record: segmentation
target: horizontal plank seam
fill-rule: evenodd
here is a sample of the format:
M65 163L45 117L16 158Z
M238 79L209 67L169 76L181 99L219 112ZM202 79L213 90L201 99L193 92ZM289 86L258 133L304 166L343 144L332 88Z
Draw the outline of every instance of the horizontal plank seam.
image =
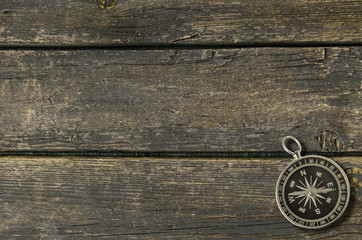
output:
M162 44L158 43L142 44L93 44L71 45L58 44L52 45L33 45L29 44L21 45L12 45L0 44L0 50L85 50L102 49L125 50L154 50L177 49L216 49L249 48L294 48L298 47L302 48L317 47L355 47L362 46L362 42L342 42L338 43L334 42L307 42L301 43L287 42L283 43L277 42L250 42L252 43L245 42L247 43L227 44Z
M257 152L176 152L172 151L166 152L135 151L0 151L0 156L46 156L55 157L59 156L64 157L73 156L96 157L161 157L170 158L174 157L191 158L197 157L198 158L262 158L268 157L291 158L289 154L285 152L278 152L280 151L270 152L263 151ZM302 156L307 155L320 155L328 157L345 156L354 156L358 157L362 156L362 152L358 151L359 152L302 152Z

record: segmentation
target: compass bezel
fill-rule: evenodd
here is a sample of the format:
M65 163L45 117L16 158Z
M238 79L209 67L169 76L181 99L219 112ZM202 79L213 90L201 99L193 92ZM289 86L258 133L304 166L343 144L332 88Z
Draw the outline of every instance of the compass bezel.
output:
M314 155L307 155L293 160L285 167L279 176L276 186L275 195L278 207L281 212L286 219L294 225L302 228L309 229L318 229L323 228L330 225L334 223L342 216L346 209L348 205L350 197L350 186L348 178L343 169L334 161L328 158L322 156ZM333 208L333 210L326 214L322 218L316 219L305 219L296 215L288 206L285 200L285 185L289 178L289 177L293 175L296 169L290 170L291 167L297 168L296 164L302 160L306 160L304 164L297 167L302 169L309 166L318 166L318 163L310 163L306 161L308 159L318 159L323 160L334 166L342 176L341 180L343 179L346 185L346 198L345 200L341 200L342 197L341 182L338 178L336 173L332 171L329 171L330 173L338 184L338 192L339 190L338 198L336 204ZM339 212L338 210L338 215L331 220L329 218L335 211L341 202L344 202L343 207ZM321 219L328 220L325 224L320 224ZM294 220L288 215L293 215ZM322 167L323 165L319 166Z

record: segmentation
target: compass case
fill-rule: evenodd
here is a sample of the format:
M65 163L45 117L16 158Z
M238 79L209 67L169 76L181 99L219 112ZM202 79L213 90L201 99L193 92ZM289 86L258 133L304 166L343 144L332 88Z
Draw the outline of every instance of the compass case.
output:
M341 167L331 159L325 157L314 155L309 155L293 160L281 173L277 182L276 189L276 200L279 208L285 218L293 224L299 227L311 229L317 229L325 227L333 223L339 218L347 208L350 196L350 185L347 176Z

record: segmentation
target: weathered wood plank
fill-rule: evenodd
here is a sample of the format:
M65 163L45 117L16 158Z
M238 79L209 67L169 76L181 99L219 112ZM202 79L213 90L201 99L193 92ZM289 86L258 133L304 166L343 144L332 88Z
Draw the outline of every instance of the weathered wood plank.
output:
M144 158L140 159L132 158L117 159L111 158L64 158L0 157L0 237L4 239L128 239L221 239L282 239L326 238L331 239L359 239L361 231L362 197L361 191L362 183L362 158L334 158L347 172L350 178L353 192L348 210L338 224L319 231L310 231L294 227L282 215L279 211L274 198L275 184L280 172L290 160L268 159L212 159Z
M230 1L208 0L195 1L179 0L126 1L122 0L108 1L85 0L81 1L65 0L1 0L0 5L0 46L29 45L87 45L108 44L113 45L168 44L248 44L257 43L261 44L310 43L330 43L334 44L349 43L362 43L362 5L360 0L328 0L324 1L310 0L258 0ZM113 2L101 5L110 9L101 8L97 2Z
M120 150L143 151L281 151L280 140L284 135L293 135L299 138L307 151L361 151L361 105L360 84L362 68L360 57L362 47L344 47L340 48L272 48L238 49L164 50L151 51L107 50L56 51L49 50L35 51L0 51L0 136L1 150Z

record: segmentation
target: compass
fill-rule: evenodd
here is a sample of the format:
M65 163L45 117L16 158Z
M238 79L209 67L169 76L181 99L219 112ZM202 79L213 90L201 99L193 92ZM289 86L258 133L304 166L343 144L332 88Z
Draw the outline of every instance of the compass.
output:
M283 148L295 158L281 173L278 179L276 187L276 198L278 206L285 218L293 224L299 227L311 229L317 229L325 227L335 222L343 213L346 209L349 201L350 193L350 187L348 179L345 173L341 167L331 159L321 156L316 155L300 156L301 146L298 140L291 136L287 136L282 140ZM286 147L286 142L292 140L297 144L299 149L293 152Z

